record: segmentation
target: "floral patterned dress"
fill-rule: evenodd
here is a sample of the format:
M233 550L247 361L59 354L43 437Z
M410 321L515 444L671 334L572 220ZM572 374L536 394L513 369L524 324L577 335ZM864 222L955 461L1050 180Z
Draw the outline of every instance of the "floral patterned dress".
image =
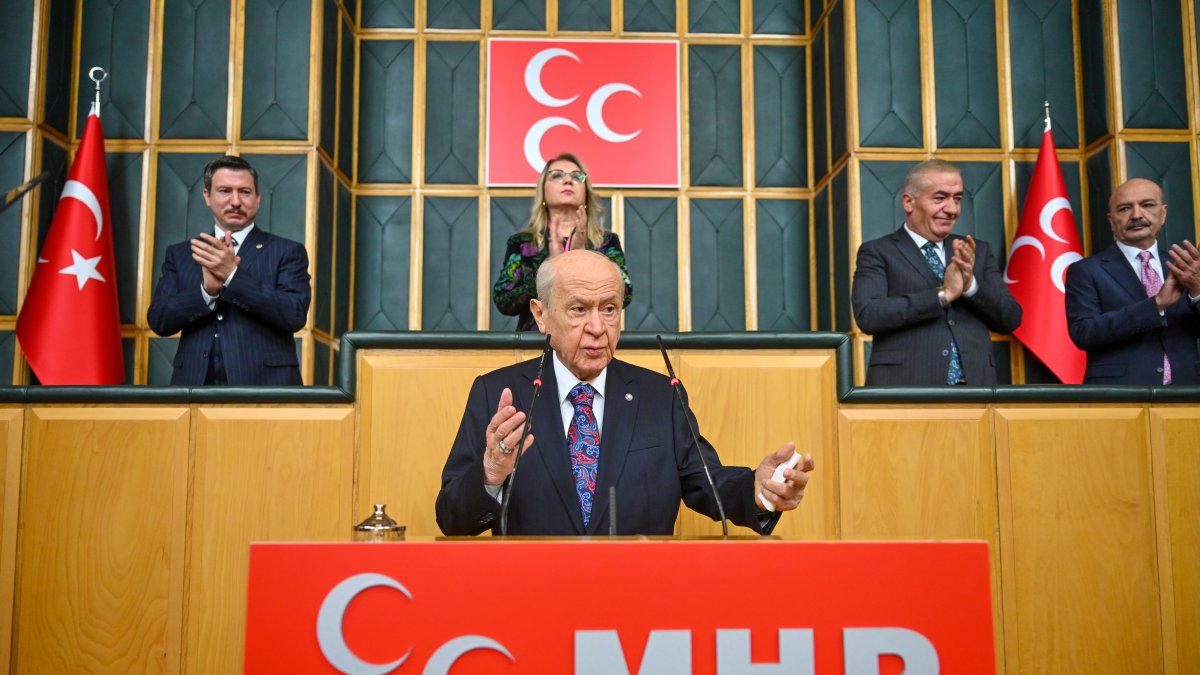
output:
M548 245L539 249L533 242L533 233L521 231L509 237L502 267L493 288L493 302L502 314L518 317L517 331L536 330L530 307L530 300L537 298L536 276L539 265L549 256ZM619 238L615 233L606 232L596 250L609 258L620 267L624 284L624 306L628 306L632 297L632 288Z

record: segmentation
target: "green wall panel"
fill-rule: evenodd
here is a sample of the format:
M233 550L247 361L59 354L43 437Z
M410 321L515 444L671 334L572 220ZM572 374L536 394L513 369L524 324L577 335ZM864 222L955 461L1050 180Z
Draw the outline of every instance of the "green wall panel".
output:
M258 172L261 197L260 211L256 221L256 227L260 227L275 234L302 243L306 242L307 188L307 163L304 155L246 155L246 159L252 163Z
M825 0L809 0L808 5L808 16L809 26L815 26L820 19L825 7Z
M4 68L0 70L0 117L28 117L29 76L33 28L33 2L6 2L3 10L4 20L0 28L0 63L4 64ZM0 384L10 380L4 380L0 374Z
M316 219L317 229L315 250L309 250L309 257L315 273L315 292L312 300L314 312L314 327L332 333L332 308L333 272L335 251L334 246L334 176L326 166L322 165L318 173L318 189Z
M87 76L93 66L103 67L108 73L108 78L103 82L101 92L103 126L107 139L140 139L145 135L146 82L150 0L109 0L105 2L84 2L82 16L84 29L80 36L79 80L76 85L80 103L76 134L81 135L85 124L90 101L94 100L95 84Z
M479 144L479 47L478 43L452 42L428 42L427 47L427 89L425 147L425 178L428 183L477 184Z
M136 338L122 338L121 342L123 357L123 364L125 374L123 384L134 384L135 355L136 353Z
M823 26L815 37L810 49L812 57L812 75L813 79L812 90L812 120L813 136L812 141L814 184L828 173L830 164L828 154L829 154L828 131L829 122L827 110L828 92L826 71L827 59L826 41L827 31Z
M11 315L17 312L17 289L21 235L21 208L19 204L14 204L0 215L0 315ZM6 191L24 182L24 160L26 144L26 135L22 133L0 132L0 190ZM0 378L0 384L9 381Z
M413 28L415 24L414 0L362 0L362 10L361 27L366 28ZM441 3L435 2L430 4L437 5Z
M816 284L815 292L816 296L815 301L817 312L816 329L820 331L828 331L833 329L831 303L832 283L830 261L831 234L828 183L823 189L816 193L813 200L814 218L813 226L814 234L814 261Z
M164 153L157 154L157 183L155 187L156 206L153 242L153 285L157 285L167 247L192 238L203 232L213 232L214 218L204 201L202 173L205 165L215 156L211 153ZM252 156L250 160L259 172L262 181L262 168ZM166 375L169 382L170 371Z
M610 0L559 0L559 29L577 31L608 31L612 29L611 4Z
M809 218L807 201L790 199L759 199L756 204L756 240L758 307L758 329L764 331L807 331L811 329L810 312Z
M802 47L763 46L754 48L755 150L756 182L759 187L807 187L807 147L805 51Z
M73 45L75 16L73 3L57 2L49 4L45 72L45 85L43 90L44 104L43 115L47 125L65 134L68 130L70 107L70 93L73 89L71 70L74 57Z
M480 29L480 0L439 0L435 2L427 2L427 27L438 29Z
M847 153L848 135L848 111L846 82L844 5L840 2L830 8L828 17L829 51L828 57L829 69L829 103L830 153L835 163Z
M1117 2L1123 105L1126 126L1140 128L1188 129L1188 109L1187 102L1181 8L1179 0L1142 0L1135 2Z
M892 233L902 224L905 218L901 203L901 191L905 177L915 163L911 161L863 161L860 165L859 179L860 193L861 241L866 242Z
M450 197L427 197L424 202L424 217L422 263L422 330L472 330L476 329L477 281L472 272L475 268L462 262L476 260L478 243L478 200L474 198Z
M1158 238L1159 244L1174 244L1186 239L1195 243L1197 239L1196 209L1192 199L1192 174L1188 143L1178 142L1132 142L1127 145L1126 163L1129 177L1149 178L1159 184L1164 192L1164 200L1169 206L1169 216Z
M499 30L520 30L541 31L545 30L545 15L546 5L544 0L492 0L492 16L493 28Z
M1090 144L1109 132L1105 55L1104 26L1102 0L1080 0L1079 22L1085 138L1085 143Z
M1001 268L1005 265L1008 249L1005 238L1005 225L1003 215L1004 194L1002 177L1003 173L1002 165L997 162L963 162L959 164L962 171L965 193L960 212L960 216L953 229L955 234L972 236L990 244ZM1018 194L1023 196L1028 190L1028 174L1016 182ZM1078 195L1078 170L1074 174L1075 195ZM1067 180L1071 180L1068 166L1064 165L1063 169ZM1072 205L1078 214L1078 202Z
M159 126L161 138L190 138L225 139L228 102L228 67L230 12L230 0L211 0L206 2L164 2L163 9L162 66Z
M353 249L354 235L351 219L352 195L348 188L339 181L336 185L337 198L336 221L336 263L334 301L335 305L334 316L334 335L340 336L350 329L350 310L352 294L351 273L352 268L351 263Z
M802 3L792 0L758 0L753 7L753 32L757 34L772 34L801 35L807 32L805 24L805 9Z
M173 362L178 346L177 339L150 337L148 347L147 385L156 386L164 386L169 385L173 372Z
M1035 3L1010 3L1009 7L1012 80L1014 143L1016 147L1036 148L1040 146L1044 128L1044 101L1050 102L1058 147L1077 147L1079 143L1075 91L1075 58L1071 0L1047 0Z
M691 201L691 231L690 252L692 295L692 331L740 331L745 329L745 283L742 200L732 199L697 199Z
M354 314L354 330L408 330L411 214L411 200L407 197L357 197Z
M1090 217L1088 223L1076 222L1091 231L1091 246L1090 253L1098 252L1109 246L1113 241L1110 225L1107 220L1108 201L1113 189L1110 149L1106 148L1087 159L1086 166L1088 185L1088 202L1090 210Z
M851 260L856 251L850 251L849 197L847 189L847 171L843 168L831 178L829 191L832 215L833 276L834 304L834 330L848 332L852 329L851 314Z
M13 384L13 364L14 352L16 341L14 331L0 331L0 386L4 386Z
M66 181L68 169L67 162L68 156L66 150L47 137L43 136L42 145L42 170L51 172L51 176L44 182L36 192L36 197L29 197L38 199L38 225L36 250L40 251L47 235L53 212Z
M625 199L625 235L622 242L626 255L626 266L633 288L633 298L625 313L625 326L627 330L657 331L678 331L678 201L671 198L630 198Z
M320 78L320 87L318 141L319 145L331 158L336 158L335 138L336 134L336 118L338 94L337 86L338 62L337 40L340 23L336 0L324 0L323 9Z
M688 48L689 66L690 142L691 185L740 186L742 182L742 142L740 50L737 46L714 45L693 45Z
M353 131L354 111L354 102L353 97L356 68L355 63L355 39L349 24L343 21L340 25L341 34L340 79L339 95L338 144L336 158L338 169L346 176L353 177L352 152L354 145Z
M331 384L331 362L334 357L331 346L315 341L313 343L313 377L312 384L318 386L327 386Z
M629 31L662 32L671 33L675 31L676 24L675 5L674 0L625 0L623 7L624 13L624 30Z
M919 33L918 0L861 0L856 3L857 35L857 62L863 66L858 69L858 85L860 143L864 146L879 147L923 147L919 42L915 38ZM836 47L841 43L833 40L831 35L831 46Z
M688 31L692 33L740 33L740 3L736 0L688 0Z
M485 281L490 294L492 285L498 277L505 261L504 257L507 246L507 239L514 233L525 226L528 220L532 201L531 197L494 197L490 199L489 209L490 219L489 276ZM515 330L517 318L500 313L491 300L489 311L489 320L490 330L504 332Z
M106 167L109 185L109 195L120 322L131 324L137 321L137 286L140 261L138 254L140 245L141 201L141 191L143 174L143 153L122 153L109 151L106 155Z
M935 74L938 146L949 148L1000 148L999 113L994 0L934 0L932 4L934 33L934 66Z
M414 42L406 40L369 40L363 42L360 49L361 67L359 122L359 157L358 178L360 182L411 183L413 84Z
M241 128L244 140L307 140L309 115L312 108L309 99L309 65L312 5L311 0L272 0L268 2L251 2L246 4Z

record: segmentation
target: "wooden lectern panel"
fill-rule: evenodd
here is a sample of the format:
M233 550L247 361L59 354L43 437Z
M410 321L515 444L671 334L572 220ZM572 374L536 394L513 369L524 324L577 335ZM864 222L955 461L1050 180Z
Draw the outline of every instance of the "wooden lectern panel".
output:
M1162 576L1164 617L1164 655L1167 662L1167 672L1185 672L1200 661L1200 526L1200 408L1191 407L1153 408L1150 413L1150 435L1155 467L1156 508L1158 512L1158 547L1159 567Z
M254 541L349 541L355 519L352 507L354 413L351 406L294 407L200 408L196 413L190 552L187 585L188 622L185 628L185 673L239 673L242 666L249 544Z
M832 536L834 515L832 482L835 474L832 455L835 404L834 387L835 366L832 352L815 354L778 350L733 350L726 352L680 353L675 368L686 389L702 435L715 446L724 464L757 467L768 453L774 452L787 441L794 441L799 452L812 454L816 466L800 509L784 515L773 533L787 539L821 540ZM680 535L688 537L722 534L720 524L683 507L680 518Z
M5 617L0 622L0 674L7 674L9 670L11 648L13 607L13 595L15 583L15 566L21 471L21 443L24 409L18 408L0 408L0 617Z
M1146 413L1142 407L1104 407L996 408L996 425L1007 673L1155 673L1164 671L1154 527L1154 501Z
M116 672L131 673L177 672L179 668L189 420L187 408L90 407L29 409L17 581L14 673Z

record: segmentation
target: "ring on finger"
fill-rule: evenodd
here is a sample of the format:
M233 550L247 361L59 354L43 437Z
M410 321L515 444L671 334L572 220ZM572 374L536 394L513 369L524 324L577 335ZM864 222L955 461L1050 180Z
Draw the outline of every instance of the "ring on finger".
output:
M506 444L502 438L498 442L498 448L501 453L507 455L512 454L513 449Z

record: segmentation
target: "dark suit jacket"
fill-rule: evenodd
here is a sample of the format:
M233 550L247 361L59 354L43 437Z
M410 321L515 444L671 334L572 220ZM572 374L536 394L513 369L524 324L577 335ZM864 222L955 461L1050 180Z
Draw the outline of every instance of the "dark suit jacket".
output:
M1186 294L1160 316L1155 300L1147 296L1140 280L1116 243L1103 251L1070 266L1067 271L1065 288L1068 331L1073 342L1088 354L1084 384L1103 384L1162 385L1162 356L1165 350L1171 362L1173 384L1198 384L1200 377L1196 340L1200 335L1200 312L1189 301ZM1164 260L1159 249L1159 261Z
M311 296L307 253L301 244L269 233L256 226L237 250L241 261L233 278L221 293L214 309L210 309L201 295L202 269L192 258L189 240L168 247L148 314L149 325L158 335L167 336L182 331L175 358L171 384L193 386L204 384L215 334L219 328L223 361L228 385L302 385L293 334L305 325Z
M941 283L931 270L925 256L902 226L894 233L862 244L858 252L852 292L852 301L858 327L874 337L866 380L866 385L944 385L949 365L949 347L952 334L957 342L966 384L978 386L995 386L996 375L989 331L1008 334L1021 324L1022 309L1006 288L995 258L987 242L976 240L974 272L978 290L972 298L961 297L944 310L938 302L937 288ZM944 242L948 266L953 256L953 241L963 238L952 234Z
M608 366L597 485L591 520L585 530L572 475L553 368L547 365L543 375L544 384L533 412L533 445L520 460L514 489L503 498L512 500L508 513L509 535L604 535L610 527L609 485L616 488L618 532L623 535L672 535L681 499L694 510L717 519L719 514L687 427L687 419L665 376L615 359ZM496 370L476 379L469 394L465 412L442 475L442 486L436 501L436 520L445 535L476 535L490 528L498 535L501 506L484 488L483 457L486 427L496 411L502 389L511 388L517 410L527 410L538 362L533 360ZM753 491L754 473L748 468L722 466L712 445L700 439L729 520L764 533L774 528L778 512L764 526L759 524Z

